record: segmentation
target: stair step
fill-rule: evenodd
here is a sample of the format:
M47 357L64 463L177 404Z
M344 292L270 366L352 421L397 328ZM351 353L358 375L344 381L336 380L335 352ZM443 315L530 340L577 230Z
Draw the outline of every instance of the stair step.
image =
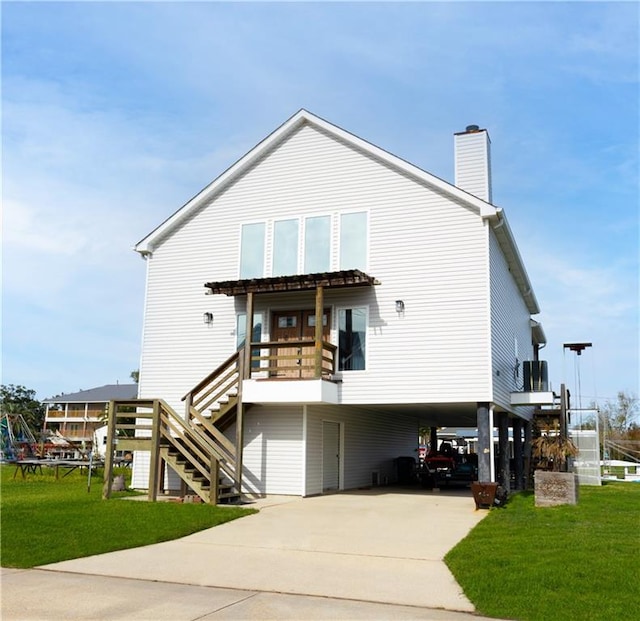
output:
M219 499L223 499L238 498L242 495L236 492L219 492L218 497Z

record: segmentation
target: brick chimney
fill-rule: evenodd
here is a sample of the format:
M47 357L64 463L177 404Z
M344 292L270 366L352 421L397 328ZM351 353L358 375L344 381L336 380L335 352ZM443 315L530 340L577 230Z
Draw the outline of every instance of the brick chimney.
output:
M490 147L490 140L487 130L481 129L476 125L469 125L464 132L454 134L455 158L455 185L461 189L472 194L488 203L492 203Z

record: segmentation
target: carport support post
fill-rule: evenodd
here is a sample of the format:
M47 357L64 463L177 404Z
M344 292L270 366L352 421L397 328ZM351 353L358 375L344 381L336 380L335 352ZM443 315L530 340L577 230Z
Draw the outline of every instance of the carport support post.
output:
M533 425L532 421L524 421L524 461L525 483L525 489L530 489L532 486L531 475L532 445Z
M429 452L435 454L437 451L438 446L438 442L437 427L433 426L430 429Z
M314 378L322 378L323 354L323 325L324 313L323 288L320 284L316 289L315 310L315 328L314 339L315 343L314 368Z
M492 472L493 430L492 411L488 403L477 403L477 418L478 440L477 444L478 460L478 480L481 482L490 482L494 481L493 470Z
M498 414L498 482L505 490L509 491L510 487L510 468L509 464L510 460L509 439L509 423L508 414L503 412Z
M520 490L524 489L524 472L523 453L522 430L522 419L516 417L513 421L514 465L515 483L515 490Z

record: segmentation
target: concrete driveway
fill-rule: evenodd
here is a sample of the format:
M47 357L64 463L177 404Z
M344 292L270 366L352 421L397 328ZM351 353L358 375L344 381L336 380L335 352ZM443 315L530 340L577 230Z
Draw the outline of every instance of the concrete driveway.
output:
M321 596L464 611L474 610L443 562L444 556L485 514L476 510L469 491L435 493L395 490L385 488L309 498L272 497L263 503L259 513L175 541L48 565L45 569L68 572L260 591Z
M470 492L443 491L439 492L385 489L348 492L312 498L270 497L257 503L259 513L174 541L48 565L41 568L49 571L205 587L219 587L254 593L287 594L291 596L307 596L465 612L474 610L443 562L444 556L486 513L476 510Z

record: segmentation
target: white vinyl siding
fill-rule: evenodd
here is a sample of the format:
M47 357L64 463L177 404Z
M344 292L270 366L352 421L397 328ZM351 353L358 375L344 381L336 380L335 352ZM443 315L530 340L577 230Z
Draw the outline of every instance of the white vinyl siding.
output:
M490 260L491 308L493 401L500 406L512 411L509 393L522 390L523 382L523 361L533 359L533 351L530 322L530 315L508 266L494 233L490 230ZM518 415L529 416L524 408L518 408Z
M245 416L244 429L245 444L243 458L243 489L246 493L267 494L303 495L303 414L302 406L292 407L264 407L255 405L248 409Z
M422 184L307 124L297 130L160 242L148 260L147 294L140 373L140 397L162 397L181 412L181 396L231 354L235 347L235 316L244 310L244 297L205 296L204 282L237 279L240 258L238 222L260 222L332 214L331 241L331 265L339 266L339 213L365 210L368 215L369 243L368 272L382 283L374 287L325 291L326 305L336 307L368 306L367 370L353 374L340 386L343 403L441 403L490 401L491 393L486 370L490 364L489 299L486 273L487 233L477 212ZM294 294L269 297L280 308L300 307L305 299L313 309L313 294ZM405 313L400 316L394 311L397 298L405 301ZM202 312L213 312L214 322L207 326L202 323ZM265 250L265 265L272 265L269 246ZM256 305L269 303L259 296ZM332 338L336 341L334 312Z
M460 188L487 202L492 202L491 181L490 140L487 131L461 134L455 135L455 185Z

